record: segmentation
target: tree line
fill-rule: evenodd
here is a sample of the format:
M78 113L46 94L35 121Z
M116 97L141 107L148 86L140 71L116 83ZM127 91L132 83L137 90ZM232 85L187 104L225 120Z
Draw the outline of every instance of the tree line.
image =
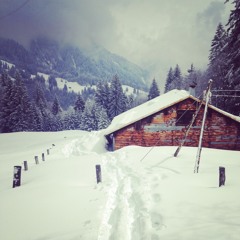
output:
M34 79L27 77L23 78L21 74L25 73L17 70L13 71L12 68L5 68L0 76L0 133L24 131L55 131L77 129L90 131L103 129L107 127L115 116L141 103L141 101L137 96L137 90L132 94L128 94L124 93L119 77L116 74L109 83L101 81L96 85L96 89L89 91L85 88L82 93L76 94L67 90L66 86L61 90L59 89L55 78L50 76L47 83L45 79L37 75ZM10 76L11 72L15 76Z

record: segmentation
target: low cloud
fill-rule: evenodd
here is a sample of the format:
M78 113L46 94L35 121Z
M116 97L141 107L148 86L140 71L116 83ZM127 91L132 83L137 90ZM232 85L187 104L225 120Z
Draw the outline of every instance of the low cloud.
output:
M25 6L13 14L1 20L0 29L0 36L12 38L17 40L27 45L30 39L40 36L47 36L65 43L72 43L82 47L85 47L93 43L99 44L141 66L151 69L156 78L161 74L161 82L165 81L166 74L169 68L179 64L184 73L193 62L196 67L201 67L206 66L208 59L208 53L218 22L225 24L229 15L229 4L224 4L222 0L203 0L199 1L187 0L151 0L147 1L131 0L121 0L117 1L105 0L29 0ZM15 9L25 2L24 0L0 0L1 4L0 17L9 11Z

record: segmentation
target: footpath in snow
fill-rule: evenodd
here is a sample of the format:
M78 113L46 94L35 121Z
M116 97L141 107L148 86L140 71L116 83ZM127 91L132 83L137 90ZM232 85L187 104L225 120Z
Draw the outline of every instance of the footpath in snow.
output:
M197 148L183 148L178 158L174 158L175 147L165 147L147 148L132 146L113 152L107 152L104 147L105 142L102 132L67 131L55 133L17 133L0 135L0 239L9 240L77 240L81 239L94 240L155 240L162 239L166 240L219 239L239 240L240 214L240 182L239 178L240 166L240 152L207 149L203 149L202 154L199 174L193 174ZM26 159L29 163L29 170L22 173L22 187L12 189L13 166L21 164ZM225 166L227 175L226 186L218 188L218 170L219 166ZM51 146L49 156L37 166L34 161L34 156L39 155ZM96 184L95 164L100 164L102 169L102 183Z

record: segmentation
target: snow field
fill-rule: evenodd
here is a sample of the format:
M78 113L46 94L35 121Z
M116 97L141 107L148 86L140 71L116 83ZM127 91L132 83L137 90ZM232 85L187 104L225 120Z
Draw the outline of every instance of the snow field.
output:
M161 239L168 240L181 239L185 240L216 239L224 239L235 240L239 239L240 213L240 174L240 152L209 149L203 149L198 175L193 173L197 149L183 147L177 158L173 157L176 147L166 147L146 148L133 146L124 148L114 152L107 152L104 147L105 143L103 132L65 131L53 133L17 133L0 135L0 239L11 240L86 240L136 240L156 240ZM29 171L22 171L22 187L12 189L13 166L22 164L24 160L28 161ZM226 170L226 186L218 188L218 170L219 166L224 166ZM102 183L96 184L95 164L100 164L102 169ZM41 154L51 147L50 155L46 155L46 161L42 163ZM40 164L36 165L34 159L34 155L38 155Z

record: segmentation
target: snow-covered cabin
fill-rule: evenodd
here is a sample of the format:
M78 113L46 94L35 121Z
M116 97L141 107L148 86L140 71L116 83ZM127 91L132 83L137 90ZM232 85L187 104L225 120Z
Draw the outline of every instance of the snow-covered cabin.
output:
M172 90L167 93L153 99L145 103L127 111L115 117L110 125L105 132L105 136L108 142L108 150L116 150L128 145L149 146L178 146L184 137L185 133L193 115L202 101L194 97L189 92L182 90ZM209 104L205 125L203 139L203 147L223 149L234 150L240 150L240 117L228 113ZM205 105L203 104L189 133L187 140L184 145L189 146L197 147L198 145L204 110Z

